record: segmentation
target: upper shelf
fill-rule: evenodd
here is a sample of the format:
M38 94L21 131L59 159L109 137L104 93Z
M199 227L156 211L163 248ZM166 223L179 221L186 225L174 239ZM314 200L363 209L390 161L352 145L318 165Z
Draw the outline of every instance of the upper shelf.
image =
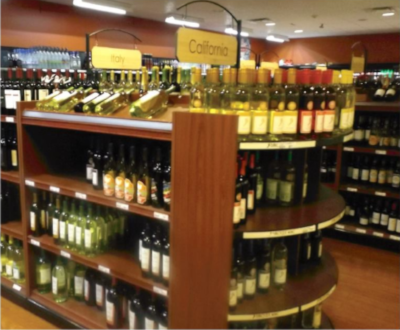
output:
M328 227L339 221L343 217L345 206L345 201L339 194L321 184L319 198L314 202L291 207L269 206L257 209L255 215L249 215L246 225L242 226L235 230L236 234L241 236L244 239L254 239L283 237L304 234Z
M6 181L15 183L19 184L19 180L20 180L19 176L19 172L17 171L1 171L1 179Z
M291 149L301 149L319 147L335 145L347 142L354 138L354 132L348 132L341 134L335 135L329 138L321 138L317 140L289 141L265 142L242 142L238 145L240 150L268 150Z
M349 152L364 153L381 155L396 156L400 156L400 152L398 148L392 148L364 146L360 146L354 145L355 146L346 145L343 149L344 152Z
M356 111L381 112L379 111L386 112L395 112L399 113L400 111L400 103L398 102L388 103L390 102L357 102L356 105Z
M329 297L335 289L338 279L338 270L334 259L330 254L325 252L321 260L321 264L316 266L313 265L307 269L303 270L298 276L289 277L283 291L277 289L271 285L268 293L264 294L256 294L255 298L251 300L245 300L239 304L234 312L230 312L228 316L228 321L252 321L280 317L295 314L313 307L319 304Z
M16 117L13 115L5 115L1 114L1 122L10 123L15 123L16 121Z
M22 240L23 240L23 234L22 225L21 221L11 221L5 224L1 224L1 232L7 235L9 235L17 239Z

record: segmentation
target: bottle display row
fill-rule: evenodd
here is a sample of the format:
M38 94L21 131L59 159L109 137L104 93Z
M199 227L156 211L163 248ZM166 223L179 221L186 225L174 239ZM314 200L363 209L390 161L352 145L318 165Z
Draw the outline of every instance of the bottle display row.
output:
M44 252L44 249L37 253L35 265L35 281L38 292L42 294L51 293L55 302L59 303L63 303L69 299L74 299L99 310L104 312L107 325L110 329L117 329L126 327L130 329L167 329L168 319L168 312L166 299L136 288L121 281L112 280L111 277L99 272L58 256L52 262L52 257Z
M242 322L229 322L229 329L320 329L322 321L322 304L319 305L296 314L288 316L276 318L272 318L265 320Z
M396 148L400 148L400 133L399 120L398 116L370 116L359 114L357 114L354 126L354 140L350 144L359 145L368 145L374 147Z
M5 224L12 221L21 221L20 202L19 186L16 184L7 182L3 180L1 182L0 200L1 202L1 224Z
M1 241L0 245L1 251L1 275L17 284L25 283L25 269L24 250L22 245L22 241L17 240L10 236L8 237L8 241L4 234L1 234Z
M326 183L331 183L335 182L336 174L336 168L337 164L336 153L335 151L327 150L323 150L321 166L320 170L321 174L320 178L321 182Z
M213 68L207 71L206 83L202 84L200 71L195 69L191 96L190 111L205 113L238 114L239 118L238 134L241 141L273 141L301 139L307 139L330 136L334 133L351 130L354 120L355 90L352 84L352 71L342 70L339 82L339 71L328 70L324 71L307 69L301 70L292 69L286 70L278 69L274 71L274 79L271 85L271 74L269 70L262 68L257 70L241 68L238 74L238 81L236 81L237 69L225 69L223 73L222 84L219 77L219 69Z
M356 83L357 92L361 94L367 94L371 100L378 101L384 101L391 102L399 100L400 94L400 78L393 75L391 79L388 75L370 76L365 74L361 74L356 79Z
M380 187L391 187L396 189L400 188L400 160L395 157L362 156L358 154L350 155L346 163L347 167L347 173L345 173L348 182L362 183L368 185Z
M400 233L400 210L398 201L381 198L361 196L350 194L345 195L346 205L345 214L348 218L348 219L357 224L364 226L373 226L374 228L384 230L390 233Z
M288 250L284 239L263 239L261 240L239 240L235 242L231 272L229 299L229 307L231 311L235 310L237 306L245 299L253 299L256 294L268 294L270 287L274 287L280 290L284 290L287 281L288 267L288 254L296 252ZM321 230L311 234L306 234L301 236L300 252L300 270L310 264L319 264L322 254L322 239Z
M15 124L7 124L3 123L1 126L1 171L10 171L12 170L17 171L19 167L18 160L18 146L17 133Z
M118 157L115 157L114 143L107 143L107 150L104 149L104 139L97 137L96 143L92 137L92 145L87 152L86 177L87 181L92 183L94 189L99 190L103 190L105 196L114 197L129 202L136 203L140 205L150 205L156 208L163 208L168 211L170 210L171 200L171 152L168 148L165 152L160 146L150 147L144 143L139 145L135 144L131 144L128 150L124 144L119 144L118 149ZM129 150L129 157L125 156Z

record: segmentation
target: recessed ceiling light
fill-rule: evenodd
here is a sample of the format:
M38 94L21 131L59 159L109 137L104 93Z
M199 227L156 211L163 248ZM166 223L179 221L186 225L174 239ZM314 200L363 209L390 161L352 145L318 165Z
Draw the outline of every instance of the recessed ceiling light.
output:
M233 35L237 35L238 31L230 27L229 27L225 29L225 33ZM249 35L249 33L244 31L241 31L241 36L244 37L248 37Z
M396 14L393 12L386 12L388 13L383 13L382 16L384 17L388 17L393 16Z
M269 22L264 25L269 26L274 26L277 24L273 22Z
M303 33L303 30L295 30L294 33Z
M201 25L197 22L192 21L188 21L184 19L178 19L173 16L170 16L165 19L165 22L170 24L177 25L185 26L195 28L197 28Z
M126 10L121 9L109 6L107 6L95 4L85 2L82 0L74 0L72 5L83 8L96 10L105 12L117 14L124 15L126 14Z
M266 38L266 40L274 42L282 43L290 40L288 39L290 38L285 37L287 36L279 35L268 35Z

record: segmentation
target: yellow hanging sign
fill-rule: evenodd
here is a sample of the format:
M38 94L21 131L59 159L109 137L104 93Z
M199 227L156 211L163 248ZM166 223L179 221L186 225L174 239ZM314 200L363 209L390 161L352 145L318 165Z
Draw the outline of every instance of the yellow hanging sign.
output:
M142 55L140 51L136 50L119 49L115 48L101 47L95 46L92 50L92 64L94 68L109 69L140 69L142 66Z
M181 62L206 64L215 65L235 65L237 58L237 40L234 36L230 36L216 33L201 31L185 28L181 28L177 31L176 48L176 57Z

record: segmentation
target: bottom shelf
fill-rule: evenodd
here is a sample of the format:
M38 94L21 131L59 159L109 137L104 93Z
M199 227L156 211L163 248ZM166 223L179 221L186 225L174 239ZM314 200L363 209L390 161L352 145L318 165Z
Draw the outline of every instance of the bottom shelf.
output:
M14 292L25 297L26 295L26 291L25 284L17 284L10 280L2 276L1 277L1 285L13 290Z

